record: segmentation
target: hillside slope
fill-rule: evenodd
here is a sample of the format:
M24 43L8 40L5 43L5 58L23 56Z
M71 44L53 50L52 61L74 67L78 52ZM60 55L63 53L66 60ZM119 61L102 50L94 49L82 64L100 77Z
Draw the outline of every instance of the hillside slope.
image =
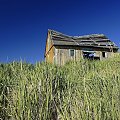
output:
M44 63L37 63L33 65L21 62L14 62L7 64L0 64L0 119L6 120L10 119L11 120L58 120L56 119L63 120L120 120L120 55L118 55L113 58L107 60L101 61L93 61L81 60L77 62L72 62L72 61L61 67L54 65Z

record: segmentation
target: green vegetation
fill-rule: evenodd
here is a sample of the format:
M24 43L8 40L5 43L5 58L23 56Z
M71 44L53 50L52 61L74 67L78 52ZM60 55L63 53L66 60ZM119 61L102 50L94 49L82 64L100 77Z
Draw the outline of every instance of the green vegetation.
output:
M120 57L119 55L115 57L107 60L101 61L93 61L81 60L77 62L70 62L65 65L61 67L44 63L38 63L34 65L29 64L22 62L14 62L7 64L0 64L0 119L5 120L54 120L58 117L59 120L120 120Z

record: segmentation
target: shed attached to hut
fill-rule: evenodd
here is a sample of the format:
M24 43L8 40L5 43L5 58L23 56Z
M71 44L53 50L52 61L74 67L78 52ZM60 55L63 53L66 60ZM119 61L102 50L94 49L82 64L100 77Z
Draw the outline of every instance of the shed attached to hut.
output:
M108 58L114 53L118 52L118 48L119 49L117 45L109 39L103 34L95 34L80 36L69 36L53 30L48 30L47 38L46 42L45 55L44 53L45 61L47 62L54 63L60 65L64 65L67 61L72 60L76 60L74 61L81 59L81 58L84 59L96 60L100 60Z

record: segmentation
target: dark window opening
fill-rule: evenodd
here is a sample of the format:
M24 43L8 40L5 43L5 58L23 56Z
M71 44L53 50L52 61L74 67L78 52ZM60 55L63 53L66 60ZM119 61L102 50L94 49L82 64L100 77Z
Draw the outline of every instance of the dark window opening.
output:
M105 54L105 52L102 52L102 57L106 57Z
M70 56L72 56L73 58L74 54L74 50L72 49L70 49Z
M95 55L95 52L93 51L83 51L83 57L84 59L95 60L100 60L100 57Z

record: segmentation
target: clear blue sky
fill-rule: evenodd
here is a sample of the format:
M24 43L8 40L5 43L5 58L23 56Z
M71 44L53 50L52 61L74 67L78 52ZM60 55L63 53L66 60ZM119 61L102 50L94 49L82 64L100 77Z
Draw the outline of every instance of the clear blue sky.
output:
M22 59L32 63L35 63L36 61L40 61L44 60L44 55L45 43L48 29L53 29L66 34L75 36L82 35L98 33L102 33L106 35L107 36L118 45L120 46L120 1L118 0L0 0L0 62L9 62L14 60L18 60Z

